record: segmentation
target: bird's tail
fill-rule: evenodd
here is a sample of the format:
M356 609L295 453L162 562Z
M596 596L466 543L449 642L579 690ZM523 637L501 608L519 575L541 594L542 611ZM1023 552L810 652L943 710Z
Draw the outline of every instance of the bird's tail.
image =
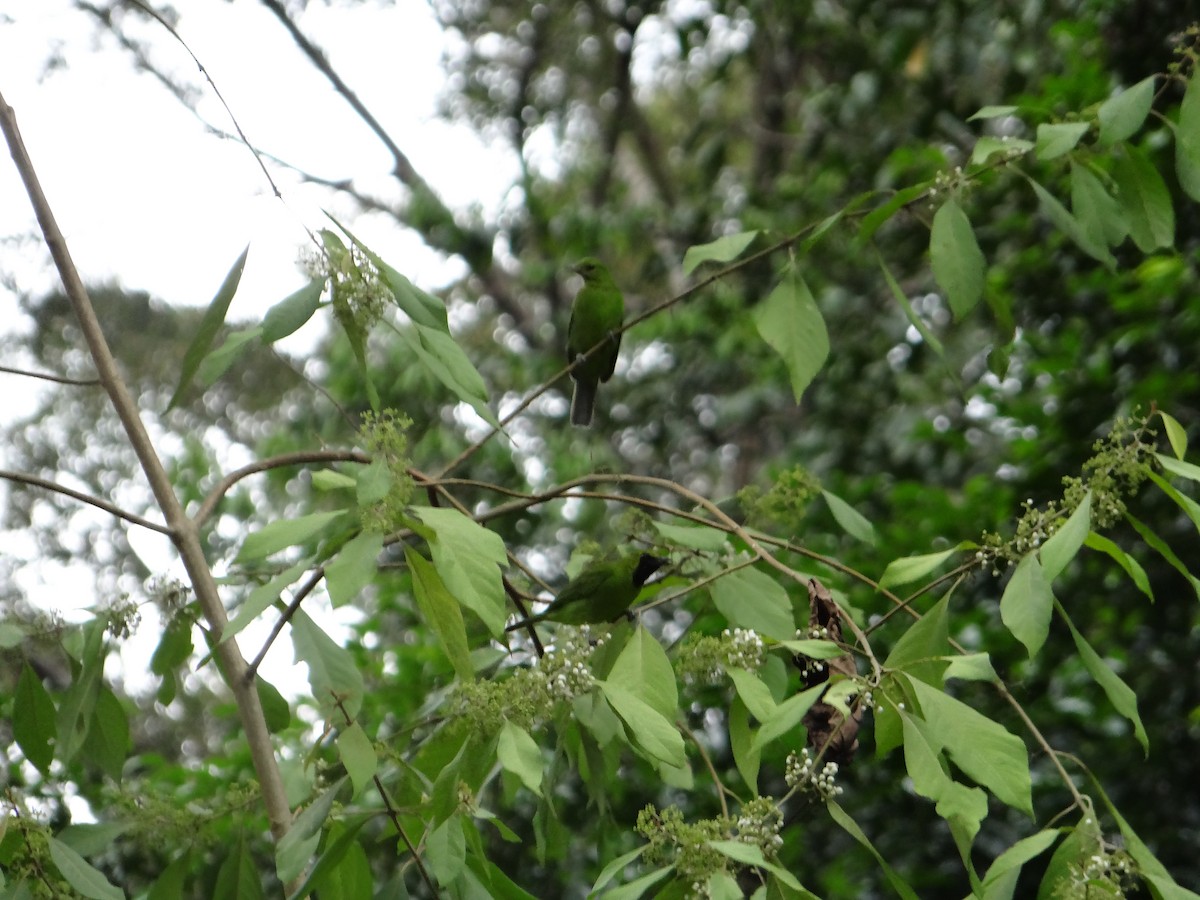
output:
M595 383L576 382L572 398L570 419L572 424L576 426L589 427L592 422L597 387Z

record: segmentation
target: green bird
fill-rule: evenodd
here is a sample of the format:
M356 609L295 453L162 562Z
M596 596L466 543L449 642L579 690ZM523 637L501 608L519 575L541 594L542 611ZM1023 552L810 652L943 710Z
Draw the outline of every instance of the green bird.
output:
M572 370L571 375L575 383L571 407L571 423L577 426L589 426L592 422L596 391L599 383L609 381L614 371L621 339L618 331L624 319L624 301L622 293L603 264L597 259L589 257L578 262L573 268L585 281L575 298L567 334L567 357L569 362L604 343Z
M648 578L664 565L668 560L648 554L631 553L619 556L610 554L593 559L572 579L564 586L550 605L544 612L508 627L509 632L546 619L570 625L596 624L614 621L627 612L634 602Z

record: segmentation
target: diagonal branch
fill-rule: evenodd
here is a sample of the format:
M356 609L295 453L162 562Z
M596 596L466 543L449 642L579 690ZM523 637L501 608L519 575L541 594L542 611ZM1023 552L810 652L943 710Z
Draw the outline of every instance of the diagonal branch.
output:
M168 527L127 511L104 499L71 489L52 481L24 473L0 470L0 479L27 484L56 492L96 507L121 519L171 537L172 533Z

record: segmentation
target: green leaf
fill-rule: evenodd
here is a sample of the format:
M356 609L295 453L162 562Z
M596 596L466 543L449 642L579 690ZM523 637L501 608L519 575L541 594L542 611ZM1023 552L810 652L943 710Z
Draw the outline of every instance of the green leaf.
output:
M1200 504L1178 491L1168 482L1155 472L1151 471L1147 473L1148 478L1179 506L1192 522L1195 527L1200 531Z
M434 531L435 539L428 540L434 563L444 586L459 602L477 615L495 638L502 638L507 615L506 598L501 577L501 569L507 565L507 551L503 540L498 535L457 510L449 508L417 507L411 510L412 515Z
M1026 862L1039 856L1059 838L1059 832L1055 829L1045 829L1018 841L1002 853L993 861L982 881L985 900L1004 900L1012 897L1012 887L1004 894L995 893L995 889L1001 884L1001 880L1012 873L1017 873Z
M56 720L57 740L57 755L61 762L72 761L83 745L92 722L95 707L101 687L105 655L105 637L106 622L100 619L93 619L81 628L83 645L78 655L79 669L71 685L63 694L58 705Z
M186 896L185 887L189 878L192 861L190 852L185 851L168 865L160 874L146 896L146 900L177 900Z
M933 220L930 242L931 265L938 284L946 294L955 318L960 321L970 312L983 296L986 261L976 239L968 217L952 197L938 209Z
M779 640L794 639L796 628L791 601L785 589L771 576L753 566L749 566L726 573L708 585L714 604L731 626L750 629L761 635Z
M506 719L498 736L497 751L497 759L503 769L517 776L525 787L538 796L542 796L541 784L543 779L543 759L540 747L528 732Z
M752 747L755 752L759 752L770 743L791 731L802 722L803 718L820 697L827 685L822 683L794 695L776 706L774 713L762 726L755 735Z
M383 546L383 535L376 533L362 532L346 543L334 559L325 565L326 586L333 608L339 608L355 600L364 587L373 581L377 571L377 560Z
M1069 123L1044 123L1038 125L1035 149L1039 160L1043 162L1057 158L1073 150L1090 128L1089 122L1071 122Z
M923 340L944 363L945 353L943 345L932 332L924 320L919 316L901 287L886 264L881 254L877 252L876 258L884 276L886 282L894 298L901 307L910 323L918 332ZM957 380L957 374L951 370L953 376Z
M999 724L945 693L916 679L906 678L906 682L919 702L922 716L947 751L957 767L1003 802L1032 816L1031 785L1027 750L1023 742Z
M749 723L750 713L740 695L734 695L728 710L728 727L731 750L736 768L748 787L757 794L758 779L761 761L761 751L754 746L755 734Z
M185 354L181 369L179 383L168 404L168 409L175 408L206 356L222 326L244 269L249 249L248 244L233 265L202 318L195 335Z
M236 562L245 562L265 558L285 548L306 543L319 535L332 523L345 516L347 511L343 509L309 514L300 517L272 522L246 537L236 558Z
M759 235L759 231L755 230L724 236L706 244L689 247L685 252L683 263L683 273L689 275L705 262L714 262L720 264L728 263L741 255Z
M487 403L486 383L459 344L447 332L415 323L409 328L401 328L398 333L430 373L460 399L468 404L491 426L499 429L499 421Z
M1132 147L1126 147L1124 155L1117 156L1113 161L1113 176L1118 188L1117 198L1125 215L1131 237L1142 253L1150 253L1160 248L1173 247L1175 236L1175 219L1170 193L1162 177L1144 153Z
M309 670L309 684L322 715L326 718L342 717L342 713L352 719L357 716L362 704L364 687L361 673L349 651L336 643L301 610L297 610L290 622L296 661L306 663Z
M433 630L458 676L466 681L472 679L474 674L465 627L459 603L447 590L436 568L420 554L406 546L405 557L412 575L414 597L423 617Z
M231 333L220 347L208 354L203 360L196 373L196 379L203 387L207 388L217 381L244 352L248 345L261 334L261 328L253 327Z
M725 548L728 538L726 532L707 526L689 526L675 525L655 521L651 523L655 529L664 539L678 546L706 552L719 552Z
M83 748L86 759L115 782L119 783L131 743L128 717L120 701L108 687L101 683L96 699L93 716Z
M683 739L672 722L640 698L619 684L597 680L597 684L614 710L624 723L630 740L649 756L675 766L681 766L687 763Z
M942 748L932 734L928 724L902 713L906 767L917 793L936 802L936 813L951 825L953 831L962 836L967 847L972 843L987 812L987 796L982 790L965 786L952 780L943 768L940 757Z
M367 507L385 499L390 492L395 480L386 462L381 459L375 459L368 465L358 467L355 476L356 498L360 507Z
M1000 607L1002 621L1012 634L1026 647L1028 654L1032 658L1042 646L1048 634L1054 599L1050 584L1035 553L1029 553L1020 560L1002 595Z
M1090 518L1092 495L1090 488L1076 509L1067 520L1040 548L1039 555L1045 577L1048 582L1052 582L1066 567L1082 547L1090 530Z
M925 182L898 191L888 200L864 216L855 241L861 245L869 242L878 229L900 210L909 204L923 197L930 190L930 182Z
M288 702L275 687L260 676L256 674L255 681L256 689L268 729L273 734L278 734L288 728L291 723L291 710Z
M353 796L358 796L367 788L372 785L378 762L376 753L371 741L359 723L354 721L338 735L336 742L339 755L353 784Z
M1107 554L1123 568L1137 587L1153 602L1154 596L1146 572L1136 559L1129 556L1117 545L1109 539L1092 531L1085 540L1085 545L1091 548Z
M641 897L651 888L674 872L673 866L659 868L641 876L633 881L607 891L603 895L602 900L636 900ZM665 891L654 896L659 897L664 897Z
M830 345L825 322L807 285L793 266L789 266L778 283L765 300L756 306L753 314L756 327L761 337L783 360L787 368L794 397L797 403L828 357Z
M467 863L467 840L462 831L462 815L457 813L431 831L426 840L425 850L434 876L443 887L449 887L460 876Z
M644 845L617 857L606 864L598 876L589 895L596 893L608 884L614 878L639 859L648 847Z
M12 717L13 737L24 755L43 775L47 775L54 755L53 745L57 738L56 713L53 701L43 685L41 680L26 662L22 668L13 698Z
M327 825L332 808L348 778L343 775L295 817L286 835L281 838L276 846L276 868L279 879L286 883L298 877L307 866L320 841L322 831Z
M986 652L980 652L969 654L952 656L948 658L948 665L944 674L945 679L955 678L965 680L994 682L998 680L998 676Z
M834 801L827 801L826 807L832 819L875 858L891 886L903 900L919 900L918 896L908 884L894 871L854 820Z
M1193 66L1180 108L1178 123L1175 130L1175 164L1178 180L1185 193L1194 200L1200 201L1200 67Z
M222 632L219 643L223 643L231 639L280 598L281 592L312 564L310 560L302 560L288 568L264 584L256 586L247 596L235 615ZM191 642L190 635L191 623L187 624L188 649L190 654Z
M923 616L900 636L884 663L885 669L903 671L912 677L920 679L932 685L941 686L944 681L944 674L948 664L944 659L950 650L948 634L948 608L950 595L946 594Z
M861 514L840 497L827 490L820 491L835 519L846 533L862 542L873 546L876 542L876 537L873 525Z
M92 900L124 900L126 895L122 890L109 882L106 877L69 846L52 835L46 838L52 862L71 887L81 895Z
M972 150L970 161L971 165L981 165L985 163L994 155L1001 154L1008 158L1016 158L1034 149L1034 144L1027 140L1008 137L995 137L986 135L979 138Z
M707 844L720 853L738 862L768 871L777 879L792 890L803 892L805 896L811 896L789 871L768 861L758 845L736 840L708 840Z
M1099 141L1101 145L1109 146L1129 138L1140 129L1150 111L1153 99L1155 76L1151 76L1103 102L1098 110L1099 130Z
M1103 264L1111 271L1116 271L1116 262L1107 245L1107 241L1101 238L1093 227L1085 227L1051 194L1033 179L1029 178L1043 212L1052 223L1062 231L1085 253Z
M769 688L753 673L744 669L728 666L727 673L733 682L738 695L747 709L760 723L765 722L774 717L777 707Z
M304 325L320 307L320 300L326 284L326 278L322 276L313 279L302 287L274 305L268 310L261 323L262 340L266 343L273 343L292 334Z
M1151 529L1127 511L1125 515L1126 519L1149 546L1156 551L1185 578L1192 587L1198 598L1200 598L1200 581L1178 557L1165 542Z
M1096 682L1104 691L1113 707L1133 725L1136 738L1142 746L1146 757L1149 757L1149 740L1139 715L1137 697L1135 693L1099 655L1078 631L1068 617L1064 616L1081 659L1089 673Z
M783 647L795 654L803 655L813 659L822 660L832 659L845 654L844 650L831 641L816 639L795 639L793 640L779 641L779 646Z
M894 587L917 581L937 569L947 560L969 546L969 542L964 542L950 549L933 553L896 559L888 564L878 585L881 589Z
M1160 454L1155 454L1155 457L1165 470L1171 474L1191 480L1200 482L1200 466Z
M608 675L608 683L619 685L646 703L669 721L674 721L678 711L678 696L674 670L662 646L645 627L639 625L622 650Z
M256 900L263 897L260 874L244 837L239 834L236 845L226 858L219 869L213 892L213 897L220 897L226 900Z
M1157 413L1161 418L1165 427L1168 441L1177 459L1182 461L1186 454L1187 446L1187 437L1186 432L1179 422L1172 416L1160 410ZM1200 480L1200 467L1195 467L1197 474L1196 480Z
M1075 219L1087 237L1090 245L1111 247L1120 245L1129 233L1125 214L1119 202L1108 191L1097 176L1085 166L1072 161L1071 170L1072 211Z
M314 489L323 492L348 490L356 488L357 482L355 478L347 474L330 469L319 469L311 473L311 484Z
M988 105L983 107L966 119L967 122L971 121L984 120L1015 115L1019 110L1020 106L1004 105Z

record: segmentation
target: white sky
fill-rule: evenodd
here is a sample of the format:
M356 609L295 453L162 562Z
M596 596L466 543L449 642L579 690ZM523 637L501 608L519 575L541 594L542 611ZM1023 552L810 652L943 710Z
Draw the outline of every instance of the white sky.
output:
M253 318L304 282L295 262L307 228L325 228L324 207L349 218L349 208L332 204L328 191L302 186L290 172L271 170L286 202L277 201L252 156L243 146L208 135L200 122L150 76L134 72L129 56L66 0L5 0L0 7L0 92L11 105L42 184L85 283L115 281L127 289L141 289L174 305L207 305L242 248L250 243L250 257L229 318ZM384 197L398 197L388 153L256 0L176 0L179 33L207 68L251 141L261 148L326 178L354 178ZM452 208L478 203L493 211L515 166L501 149L484 147L471 132L436 119L435 106L442 87L442 36L424 1L401 0L392 8L357 2L346 10L313 2L298 21L303 31L324 49L336 69L401 146L420 173ZM36 222L7 152L0 157L0 277L34 296L58 286L43 243L9 244L8 238L35 232ZM420 285L433 289L450 278L445 264L381 216L355 220L356 234ZM54 605L87 606L96 600L81 585L86 566L60 571L38 565L23 580L29 593ZM153 43L155 60L192 80L200 76L183 48L160 27L145 25L137 33ZM157 640L157 625L149 620L125 654L146 660ZM206 85L201 110L210 123L233 132L225 112ZM0 419L20 414L11 397L34 388L1 374L7 392ZM133 537L142 555L171 554L162 540L150 533ZM15 323L15 298L0 286L0 329ZM323 325L312 323L291 340L307 345ZM286 641L270 660L285 667L292 657ZM66 66L47 73L44 66L55 50ZM242 644L247 657L254 654L257 629ZM280 671L263 673L282 687Z

